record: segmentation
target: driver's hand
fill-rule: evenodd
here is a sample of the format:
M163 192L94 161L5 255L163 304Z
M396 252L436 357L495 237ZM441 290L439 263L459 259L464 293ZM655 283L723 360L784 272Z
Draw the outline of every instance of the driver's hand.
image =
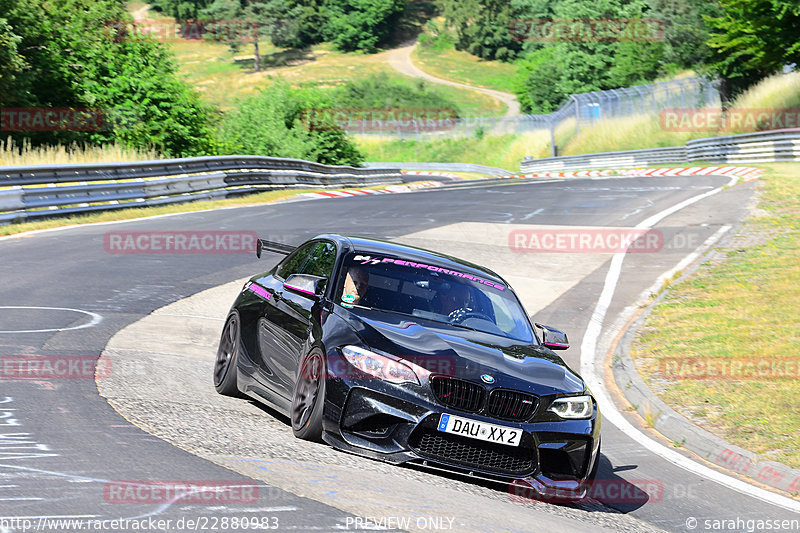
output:
M456 321L463 320L464 316L469 313L473 311L473 308L463 307L450 312L448 316L451 320Z

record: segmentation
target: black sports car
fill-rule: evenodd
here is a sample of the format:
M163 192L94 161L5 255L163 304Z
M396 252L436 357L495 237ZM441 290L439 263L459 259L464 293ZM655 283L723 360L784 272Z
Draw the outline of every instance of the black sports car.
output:
M277 266L248 280L234 303L224 327L214 369L214 385L221 394L249 396L287 415L297 438L323 440L336 448L393 463L411 463L507 483L524 484L545 498L582 499L598 467L600 440L600 417L597 404L581 378L552 351L569 348L565 333L531 322L511 287L494 272L470 263L430 251L377 240L324 234L295 248L259 239L257 255L266 249L288 255Z

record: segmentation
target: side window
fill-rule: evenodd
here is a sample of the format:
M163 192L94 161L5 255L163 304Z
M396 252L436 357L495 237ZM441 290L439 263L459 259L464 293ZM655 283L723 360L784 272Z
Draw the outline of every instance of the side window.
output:
M278 277L285 280L289 276L293 274L302 273L302 268L312 250L318 243L310 243L295 251L292 255L291 255L281 264L276 273Z
M285 261L279 268L276 273L278 277L284 280L293 274L307 274L330 278L334 265L336 254L336 248L332 243L326 242L313 242L299 249L289 257Z
M336 255L336 248L332 243L324 242L319 242L314 247L303 268L302 273L312 275L323 277L328 279L331 277Z

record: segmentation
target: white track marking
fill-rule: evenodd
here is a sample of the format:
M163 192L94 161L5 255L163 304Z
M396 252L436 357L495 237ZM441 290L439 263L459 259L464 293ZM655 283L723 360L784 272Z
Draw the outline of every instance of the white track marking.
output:
M64 328L54 328L34 330L0 330L0 334L5 333L31 333L58 332L82 329L92 327L100 323L104 318L99 314L83 310L70 308L47 307L29 306L0 306L0 309L26 309L49 310L65 311L85 314L92 318L89 322L76 326Z
M620 275L625 252L619 252L613 256L600 297L591 317L581 345L581 374L602 406L602 416L626 435L656 455L681 468L736 491L768 503L791 511L800 512L800 502L764 489L725 474L690 459L670 449L651 439L628 422L618 410L609 395L602 378L602 373L604 354L595 354L605 317L612 300ZM634 227L638 229L648 229L666 217L688 206L723 190L722 186L711 191L692 197L654 215ZM739 178L733 177L727 186L733 185Z

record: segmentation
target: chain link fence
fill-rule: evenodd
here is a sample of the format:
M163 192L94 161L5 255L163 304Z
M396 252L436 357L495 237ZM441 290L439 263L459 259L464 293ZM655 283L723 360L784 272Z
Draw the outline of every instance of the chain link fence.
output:
M574 122L575 133L580 134L580 128L602 120L638 115L656 115L667 108L696 109L721 106L717 81L696 77L690 77L624 88L570 95L555 112L548 114L526 115L511 117L440 118L434 113L408 113L404 118L401 110L394 121L363 117L354 117L339 123L349 134L391 137L399 139L427 140L488 134L517 134L540 130L549 131L552 145L554 145L554 133L562 124Z

